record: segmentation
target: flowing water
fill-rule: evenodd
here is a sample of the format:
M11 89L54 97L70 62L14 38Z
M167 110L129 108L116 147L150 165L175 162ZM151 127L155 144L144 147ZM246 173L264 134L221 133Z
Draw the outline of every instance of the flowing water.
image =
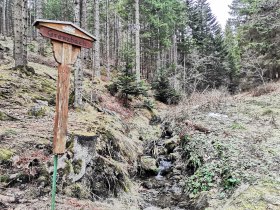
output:
M162 175L164 171L166 171L170 169L172 165L171 161L161 160L159 164L159 171L156 177L154 177L158 180L162 180L163 179L163 175Z

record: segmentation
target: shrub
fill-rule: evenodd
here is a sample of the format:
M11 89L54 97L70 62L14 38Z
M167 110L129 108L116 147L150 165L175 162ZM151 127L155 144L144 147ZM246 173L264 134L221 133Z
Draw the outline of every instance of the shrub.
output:
M124 105L126 106L130 105L128 103L128 99L129 95L132 96L137 96L142 95L146 96L148 88L144 81L142 80L139 82L137 82L135 74L130 72L128 68L127 66L124 71L120 73L114 82L108 86L108 89L112 96L118 94L119 97L124 100Z
M211 189L214 185L214 180L215 174L213 169L205 167L200 169L193 175L188 179L187 180L186 185L187 191L195 195L199 192L203 191L207 191Z
M161 70L155 81L153 82L152 87L155 91L155 98L160 101L167 104L178 104L180 100L181 97L179 93L172 87L171 86L168 77L168 75L165 70Z
M145 107L150 110L154 109L155 106L154 101L153 101L149 99L144 99L144 107Z
M252 90L252 96L254 97L258 97L262 95L268 94L274 91L278 88L278 84L276 83L269 83L265 84L255 88L255 89Z
M240 184L241 181L238 177L237 179L237 175L232 172L229 166L225 166L222 170L221 177L221 183L224 190L231 190L233 189Z

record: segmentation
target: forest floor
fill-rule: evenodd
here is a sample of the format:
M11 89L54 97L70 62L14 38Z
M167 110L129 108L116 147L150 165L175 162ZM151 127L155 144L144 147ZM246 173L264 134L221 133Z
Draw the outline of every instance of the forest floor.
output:
M83 110L69 109L69 133L93 136L100 128L120 136L117 145L113 145L112 150L100 142L98 155L110 163L110 167L124 174L129 174L130 189L115 196L109 194L103 199L87 199L88 193L76 188L69 193L62 177L59 182L57 200L57 209L84 209L101 210L144 209L148 210L167 209L173 210L186 209L266 209L275 210L280 209L280 106L280 83L275 83L260 87L248 92L230 96L221 91L198 94L176 106L168 106L155 102L155 110L152 112L146 109L128 109L123 107L116 98L110 95L105 87L108 83L102 80L93 82L87 77L85 81L86 97L87 102ZM50 203L50 178L41 167L41 163L50 166L52 162L52 143L55 93L56 89L56 69L52 67L53 63L52 59L39 59L33 54L29 66L33 67L35 72L17 69L12 70L11 47L7 42L0 43L8 48L5 59L0 61L0 209L49 209ZM170 161L171 165L159 179L158 168L152 173L151 168L160 166L162 160ZM151 124L154 112L162 119L161 123ZM143 172L122 172L128 164L128 171L138 170L140 164ZM144 157L151 161L146 165L139 160ZM121 152L106 156L107 149L111 153L115 149ZM98 195L99 191L90 191L90 198ZM134 106L138 107L139 100L134 100ZM115 159L121 159L117 164L111 162ZM106 172L107 177L116 173ZM182 136L189 140L183 143ZM101 195L107 191L100 191Z

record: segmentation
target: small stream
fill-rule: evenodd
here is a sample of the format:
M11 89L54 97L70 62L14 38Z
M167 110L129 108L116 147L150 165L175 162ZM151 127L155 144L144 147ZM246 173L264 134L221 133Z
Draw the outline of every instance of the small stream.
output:
M164 178L163 176L164 172L170 170L170 169L172 166L172 165L171 161L161 160L159 164L159 171L156 177L154 177L158 180L162 180Z

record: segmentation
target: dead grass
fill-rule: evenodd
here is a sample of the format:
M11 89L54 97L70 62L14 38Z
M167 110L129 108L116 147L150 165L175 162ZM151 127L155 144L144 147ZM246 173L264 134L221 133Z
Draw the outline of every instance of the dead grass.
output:
M254 97L258 97L263 95L268 94L275 91L279 88L279 83L271 82L272 83L268 83L261 86L256 87L255 89L251 90L251 95Z
M172 112L167 112L166 118L177 121L178 120L183 119L187 119L191 116L196 112L199 111L201 112L218 110L224 104L230 99L228 91L224 88L219 88L221 89L217 89L201 92L195 92L189 96L184 96L180 102L179 105L172 107Z
M122 101L117 99L117 98L112 96L107 93L105 93L101 96L102 106L111 111L118 113L122 118L123 119L127 119L131 118L134 114L133 110L130 109L123 106L123 102Z

